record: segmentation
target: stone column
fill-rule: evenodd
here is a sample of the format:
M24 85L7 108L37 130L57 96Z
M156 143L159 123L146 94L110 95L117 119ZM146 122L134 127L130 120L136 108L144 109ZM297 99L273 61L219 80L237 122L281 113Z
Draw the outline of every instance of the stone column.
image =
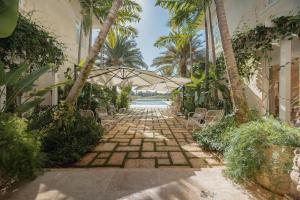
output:
M57 88L53 88L51 93L52 97L51 102L52 100L52 105L57 105L58 103L58 90ZM52 72L52 84L57 84L57 81L58 77L57 79L57 74L56 72Z
M290 122L291 116L291 72L292 52L292 44L291 40L286 39L281 41L280 52L280 63L279 84L279 117L282 121L289 122Z

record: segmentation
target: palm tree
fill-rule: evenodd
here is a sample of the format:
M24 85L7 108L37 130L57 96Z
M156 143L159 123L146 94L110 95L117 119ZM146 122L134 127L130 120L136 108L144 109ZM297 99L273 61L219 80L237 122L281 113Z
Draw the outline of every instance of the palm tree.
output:
M237 66L233 49L225 12L224 4L223 0L214 0L216 7L218 22L222 43L227 71L228 77L230 84L231 98L233 103L235 107L236 118L238 122L242 123L248 121L248 116L249 110L244 91L244 84L238 72ZM170 0L157 0L157 4L165 8L169 9L172 13L173 17L172 18L173 22L179 24L187 24L192 27L194 27L196 23L195 19L198 19L198 15L195 13L204 12L206 8L212 0L176 0L178 1ZM190 9L181 9L185 7Z
M199 40L199 36L194 36L189 33L184 33L172 32L167 36L162 36L156 41L155 46L166 49L166 51L162 52L160 56L154 59L152 66L156 66L158 69L158 71L172 71L174 74L176 70L181 77L187 77L187 67L193 63L194 61L199 60L202 56L202 52L199 50L202 44L203 43Z
M110 29L118 15L118 12L121 7L123 3L123 0L114 0L112 4L106 19L103 24L101 31L98 36L84 64L80 74L79 75L71 89L66 99L66 103L71 104L69 105L74 105L77 99L80 94L85 83L92 69L96 59L98 55L102 48L107 36Z
M223 0L215 0L218 22L222 43L222 45L224 52L225 61L229 78L230 84L232 102L234 103L236 111L236 119L242 123L248 121L248 116L249 110L245 95L244 84L239 74L236 61L234 52L233 50L231 37L230 35L225 12L224 4Z
M106 17L111 6L111 0L79 0L82 8L82 12L83 18L82 23L83 29L86 35L89 33L90 35L90 47L91 45L91 39L93 20L93 16L95 16L99 22L100 26L102 26ZM117 17L114 24L113 23L112 29L117 30L121 33L128 35L137 35L137 30L132 26L128 25L128 22L135 22L140 20L139 14L142 10L141 6L132 0L124 0L123 5L120 9Z
M102 62L103 63L105 67L117 66L135 68L147 68L147 64L143 61L143 57L139 48L137 48L137 44L135 40L132 38L126 37L119 34L121 33L117 33L115 34L110 34L104 46L104 50L102 59L103 59L101 62L96 65L100 66Z

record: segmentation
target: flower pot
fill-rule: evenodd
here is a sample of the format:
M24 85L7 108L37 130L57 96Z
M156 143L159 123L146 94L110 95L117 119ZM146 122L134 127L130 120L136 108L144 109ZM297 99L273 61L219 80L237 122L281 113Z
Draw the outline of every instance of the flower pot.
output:
M279 195L292 194L295 196L295 186L292 181L290 177L290 173L292 169L293 164L294 152L293 154L294 148L283 146L279 146L273 145L265 150L264 154L266 161L264 165L261 168L259 172L256 177L256 182L271 191ZM297 197L300 194L296 194Z

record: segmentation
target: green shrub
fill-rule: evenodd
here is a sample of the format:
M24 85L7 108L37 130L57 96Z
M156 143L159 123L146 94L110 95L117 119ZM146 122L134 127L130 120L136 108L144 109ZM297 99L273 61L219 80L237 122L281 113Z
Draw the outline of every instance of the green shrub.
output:
M264 157L264 153L266 149L272 145L286 146L293 147L300 147L300 130L297 128L293 128L281 123L276 120L272 119L266 119L258 121L254 121L244 124L230 132L231 139L230 144L226 150L225 154L226 166L226 174L236 180L253 179L262 166L265 162L266 158Z
M117 100L117 104L119 109L122 108L128 108L129 106L129 95L131 91L132 88L130 86L126 86L121 88L121 93L118 97Z
M94 119L81 117L82 116L78 112L68 108L65 106L59 106L57 110L52 114L53 118L53 122L46 128L44 130L44 135L42 139L42 150L47 156L46 166L51 167L56 166L62 166L70 164L80 159L82 155L93 148L99 141L102 135L103 131L100 125Z
M31 130L40 130L47 126L54 121L52 116L53 112L57 109L57 106L37 106L28 118L29 122L28 123L28 129Z
M197 131L193 133L193 137L204 149L209 150L224 152L226 147L229 145L230 136L229 133L232 129L236 127L236 123L234 117L235 116L225 116L220 122L215 124L211 126L209 126L199 131Z
M0 113L0 173L5 179L17 181L25 179L31 178L37 170L41 167L43 160L43 156L40 150L40 144L37 132L27 131L27 123L22 119L12 114L4 113Z

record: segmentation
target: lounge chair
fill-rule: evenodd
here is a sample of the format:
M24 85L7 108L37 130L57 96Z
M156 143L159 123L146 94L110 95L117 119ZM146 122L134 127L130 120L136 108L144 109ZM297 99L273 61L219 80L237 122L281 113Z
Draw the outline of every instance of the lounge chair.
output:
M92 110L86 110L80 109L79 111L81 116L84 117L88 118L92 118L95 119L95 116Z
M206 114L207 113L207 109L205 108L197 108L196 107L195 112L189 112L188 114L188 118L185 124L186 128L188 128L190 124L195 124L199 126L204 123Z
M202 128L208 126L210 126L220 121L224 116L224 110L208 110L206 113L204 121L204 123L201 123L201 121L193 120L192 120L188 123L192 123L193 125L193 130L195 130L195 128Z
M115 125L116 121L117 120L113 120L111 116L109 116L109 115L106 108L102 107L98 108L96 108L95 111L97 115L98 119L103 127L104 127L104 129L108 131L109 130Z

